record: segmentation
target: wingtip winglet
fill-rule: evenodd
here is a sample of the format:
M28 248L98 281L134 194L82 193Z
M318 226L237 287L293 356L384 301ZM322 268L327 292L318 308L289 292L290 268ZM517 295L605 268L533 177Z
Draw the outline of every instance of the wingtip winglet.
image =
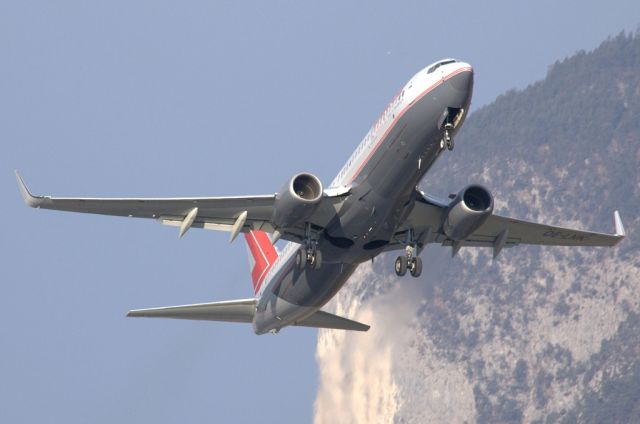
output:
M36 207L40 206L42 198L33 196L28 189L21 176L18 170L15 170L15 174L21 196L26 204L31 207Z
M621 239L625 237L626 236L626 232L623 225L619 212L617 209L614 213L615 233L615 235L619 237Z

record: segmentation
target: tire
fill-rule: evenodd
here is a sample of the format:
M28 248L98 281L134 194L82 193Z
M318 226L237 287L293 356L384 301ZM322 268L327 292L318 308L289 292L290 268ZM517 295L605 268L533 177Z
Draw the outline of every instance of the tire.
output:
M321 267L322 261L322 254L320 250L316 250L314 259L313 263L313 267L314 269L318 269Z
M300 269L304 269L305 266L307 261L306 257L307 257L306 249L302 248L300 248L297 253L296 256L296 266Z
M395 265L395 271L397 276L403 276L406 274L408 262L406 257L404 256L399 256L396 258Z
M422 272L422 261L420 257L415 257L412 262L410 272L412 276L412 277L416 277L416 278L420 276Z

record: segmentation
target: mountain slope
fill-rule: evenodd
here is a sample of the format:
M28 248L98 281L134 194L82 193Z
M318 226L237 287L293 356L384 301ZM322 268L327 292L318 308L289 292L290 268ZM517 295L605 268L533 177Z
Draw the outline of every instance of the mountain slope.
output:
M456 142L456 151L443 156L420 186L429 193L444 196L476 181L492 189L499 214L549 223L609 232L613 231L612 211L619 208L629 237L615 249L530 247L521 246L503 251L495 262L489 250L463 248L453 260L446 249L435 245L424 250L424 276L417 280L397 279L392 273L393 255L382 256L373 266L365 265L339 294L334 305L338 311L373 325L370 333L353 335L322 330L319 335L318 357L321 379L316 405L316 422L482 422L640 422L640 333L640 255L638 238L640 200L640 38L622 34L589 53L581 52L552 66L545 79L519 91L510 91L471 115Z

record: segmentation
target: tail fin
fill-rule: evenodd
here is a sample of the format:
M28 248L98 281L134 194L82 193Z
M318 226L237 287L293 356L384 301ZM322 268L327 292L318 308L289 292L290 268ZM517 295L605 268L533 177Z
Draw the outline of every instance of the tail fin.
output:
M249 253L249 259L254 292L256 294L259 292L267 273L277 258L278 254L271 242L267 234L263 231L251 231L244 234Z

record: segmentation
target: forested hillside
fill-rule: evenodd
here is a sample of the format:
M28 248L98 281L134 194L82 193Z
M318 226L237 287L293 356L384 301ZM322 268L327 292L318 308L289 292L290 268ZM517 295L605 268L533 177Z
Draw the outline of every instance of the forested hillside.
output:
M463 248L454 259L445 247L430 247L423 252L424 272L419 280L396 278L392 270L393 254L382 256L372 265L363 266L337 297L334 307L342 313L372 324L372 330L364 335L321 330L317 349L321 380L316 406L316 423L333 422L339 410L338 422L478 422L482 423L555 422L640 422L640 237L640 71L640 37L623 34L608 40L592 52L581 52L551 66L545 79L522 90L510 91L470 115L457 140L455 151L444 154L420 186L427 192L444 197L475 181L487 186L496 198L496 213L553 224L613 232L613 210L619 209L629 236L616 248L577 248L521 246L504 250L494 262L490 250ZM482 74L476 74L476 84L482 84Z

